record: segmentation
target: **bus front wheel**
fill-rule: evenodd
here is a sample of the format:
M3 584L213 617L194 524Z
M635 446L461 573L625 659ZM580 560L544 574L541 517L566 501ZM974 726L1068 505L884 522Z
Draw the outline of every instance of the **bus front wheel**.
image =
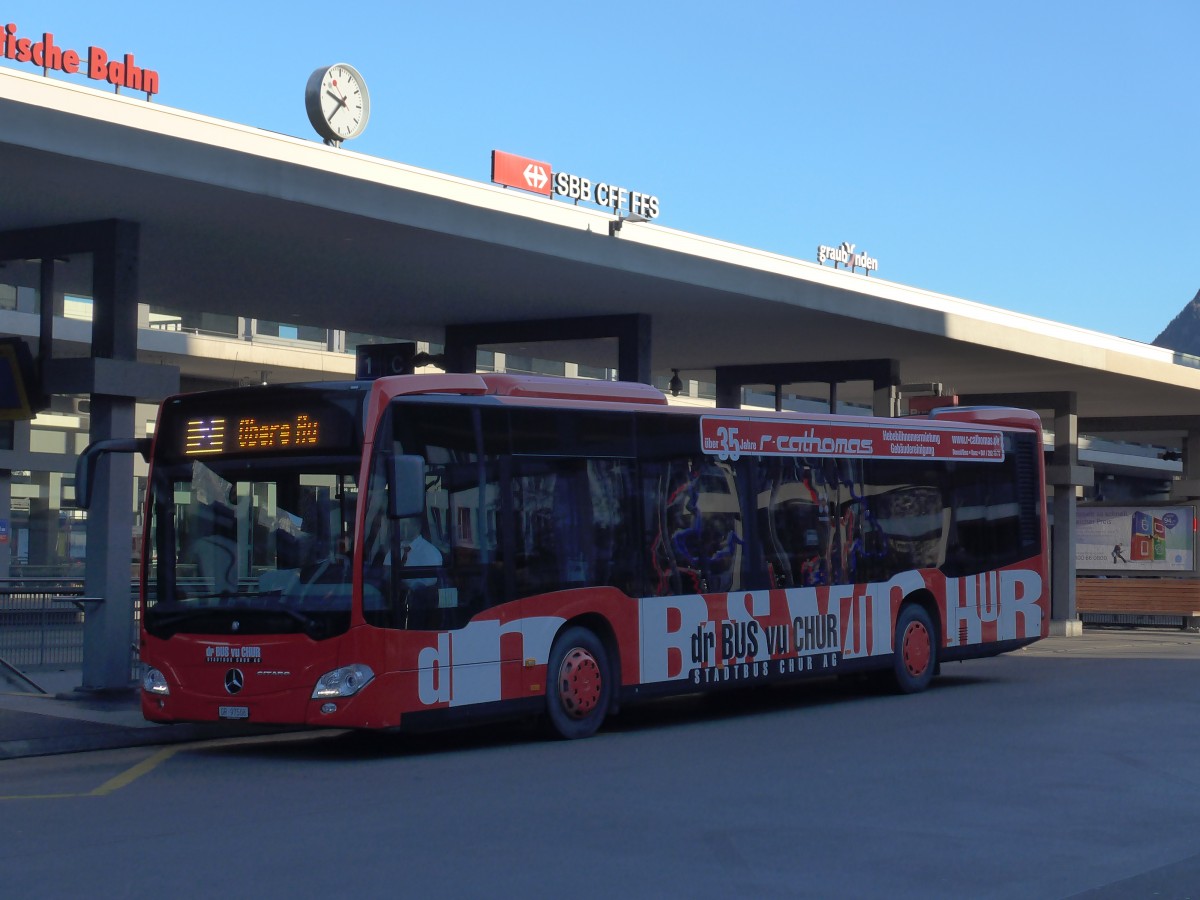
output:
M605 649L594 633L583 627L570 627L557 637L551 649L547 672L547 712L554 731L563 738L573 739L591 736L603 723L612 698L613 684Z
M893 673L897 689L902 693L912 693L924 690L931 682L936 666L936 632L927 611L919 604L911 603L902 609L896 623L893 663Z

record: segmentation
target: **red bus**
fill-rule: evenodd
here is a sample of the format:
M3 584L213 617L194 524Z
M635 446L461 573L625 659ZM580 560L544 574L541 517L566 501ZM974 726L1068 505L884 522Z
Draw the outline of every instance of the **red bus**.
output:
M888 675L902 693L924 690L943 662L1002 654L1046 636L1050 619L1040 418L1022 409L948 407L920 417L880 418L669 407L662 393L645 385L505 375L451 374L384 377L375 381L243 388L178 396L163 403L151 446L141 597L142 708L156 722L228 720L374 729L420 729L462 719L543 714L562 737L587 737L623 704L646 698L794 679L877 671Z

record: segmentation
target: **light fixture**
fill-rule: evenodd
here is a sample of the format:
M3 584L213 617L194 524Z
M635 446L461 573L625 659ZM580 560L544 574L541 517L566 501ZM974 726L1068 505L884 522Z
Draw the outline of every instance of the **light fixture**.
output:
M445 370L446 366L444 353L438 354L432 354L425 351L422 351L415 354L411 363L411 368L414 369L425 366L433 366Z
M683 383L679 375L679 369L672 368L672 376L668 384L668 388L672 396L677 397L683 389Z
M634 213L630 213L626 215L617 214L617 217L609 222L609 236L615 236L620 230L625 222L640 223L644 223L649 222L649 219L641 215Z

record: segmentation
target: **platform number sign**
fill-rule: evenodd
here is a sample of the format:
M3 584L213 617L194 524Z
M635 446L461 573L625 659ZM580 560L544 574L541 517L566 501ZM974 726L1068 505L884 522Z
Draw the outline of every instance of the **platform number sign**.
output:
M392 375L412 374L414 359L416 355L416 344L411 341L385 344L369 344L359 345L356 349L356 379L369 380Z

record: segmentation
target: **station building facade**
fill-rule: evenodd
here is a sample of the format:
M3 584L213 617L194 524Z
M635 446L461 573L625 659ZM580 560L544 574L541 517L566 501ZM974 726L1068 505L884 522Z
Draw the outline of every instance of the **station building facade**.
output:
M676 402L902 414L909 385L944 385L967 402L1025 406L1040 411L1046 425L1054 551L1055 620L1073 620L1075 502L1200 498L1200 360L878 278L878 260L861 272L829 260L786 257L673 230L627 208L598 208L435 172L42 77L3 69L0 73L0 165L7 174L7 203L0 206L0 335L26 342L37 355L47 401L34 418L0 426L0 573L59 574L86 566L87 591L108 604L89 615L97 647L127 641L129 576L137 545L146 470L138 460L108 464L87 524L74 507L74 460L89 440L145 436L153 426L155 403L171 393L237 385L351 378L360 345L410 339L456 372L490 369L646 381L668 389L682 372ZM114 656L89 686L125 678L128 669ZM556 342L556 329L571 332L570 353L540 352L539 342ZM331 221L339 226L337 265L330 266L325 237ZM581 346L617 337L617 357ZM613 319L633 324L618 334L590 332ZM835 392L836 384L858 380L866 390ZM240 241L225 239L230 221L238 222Z

